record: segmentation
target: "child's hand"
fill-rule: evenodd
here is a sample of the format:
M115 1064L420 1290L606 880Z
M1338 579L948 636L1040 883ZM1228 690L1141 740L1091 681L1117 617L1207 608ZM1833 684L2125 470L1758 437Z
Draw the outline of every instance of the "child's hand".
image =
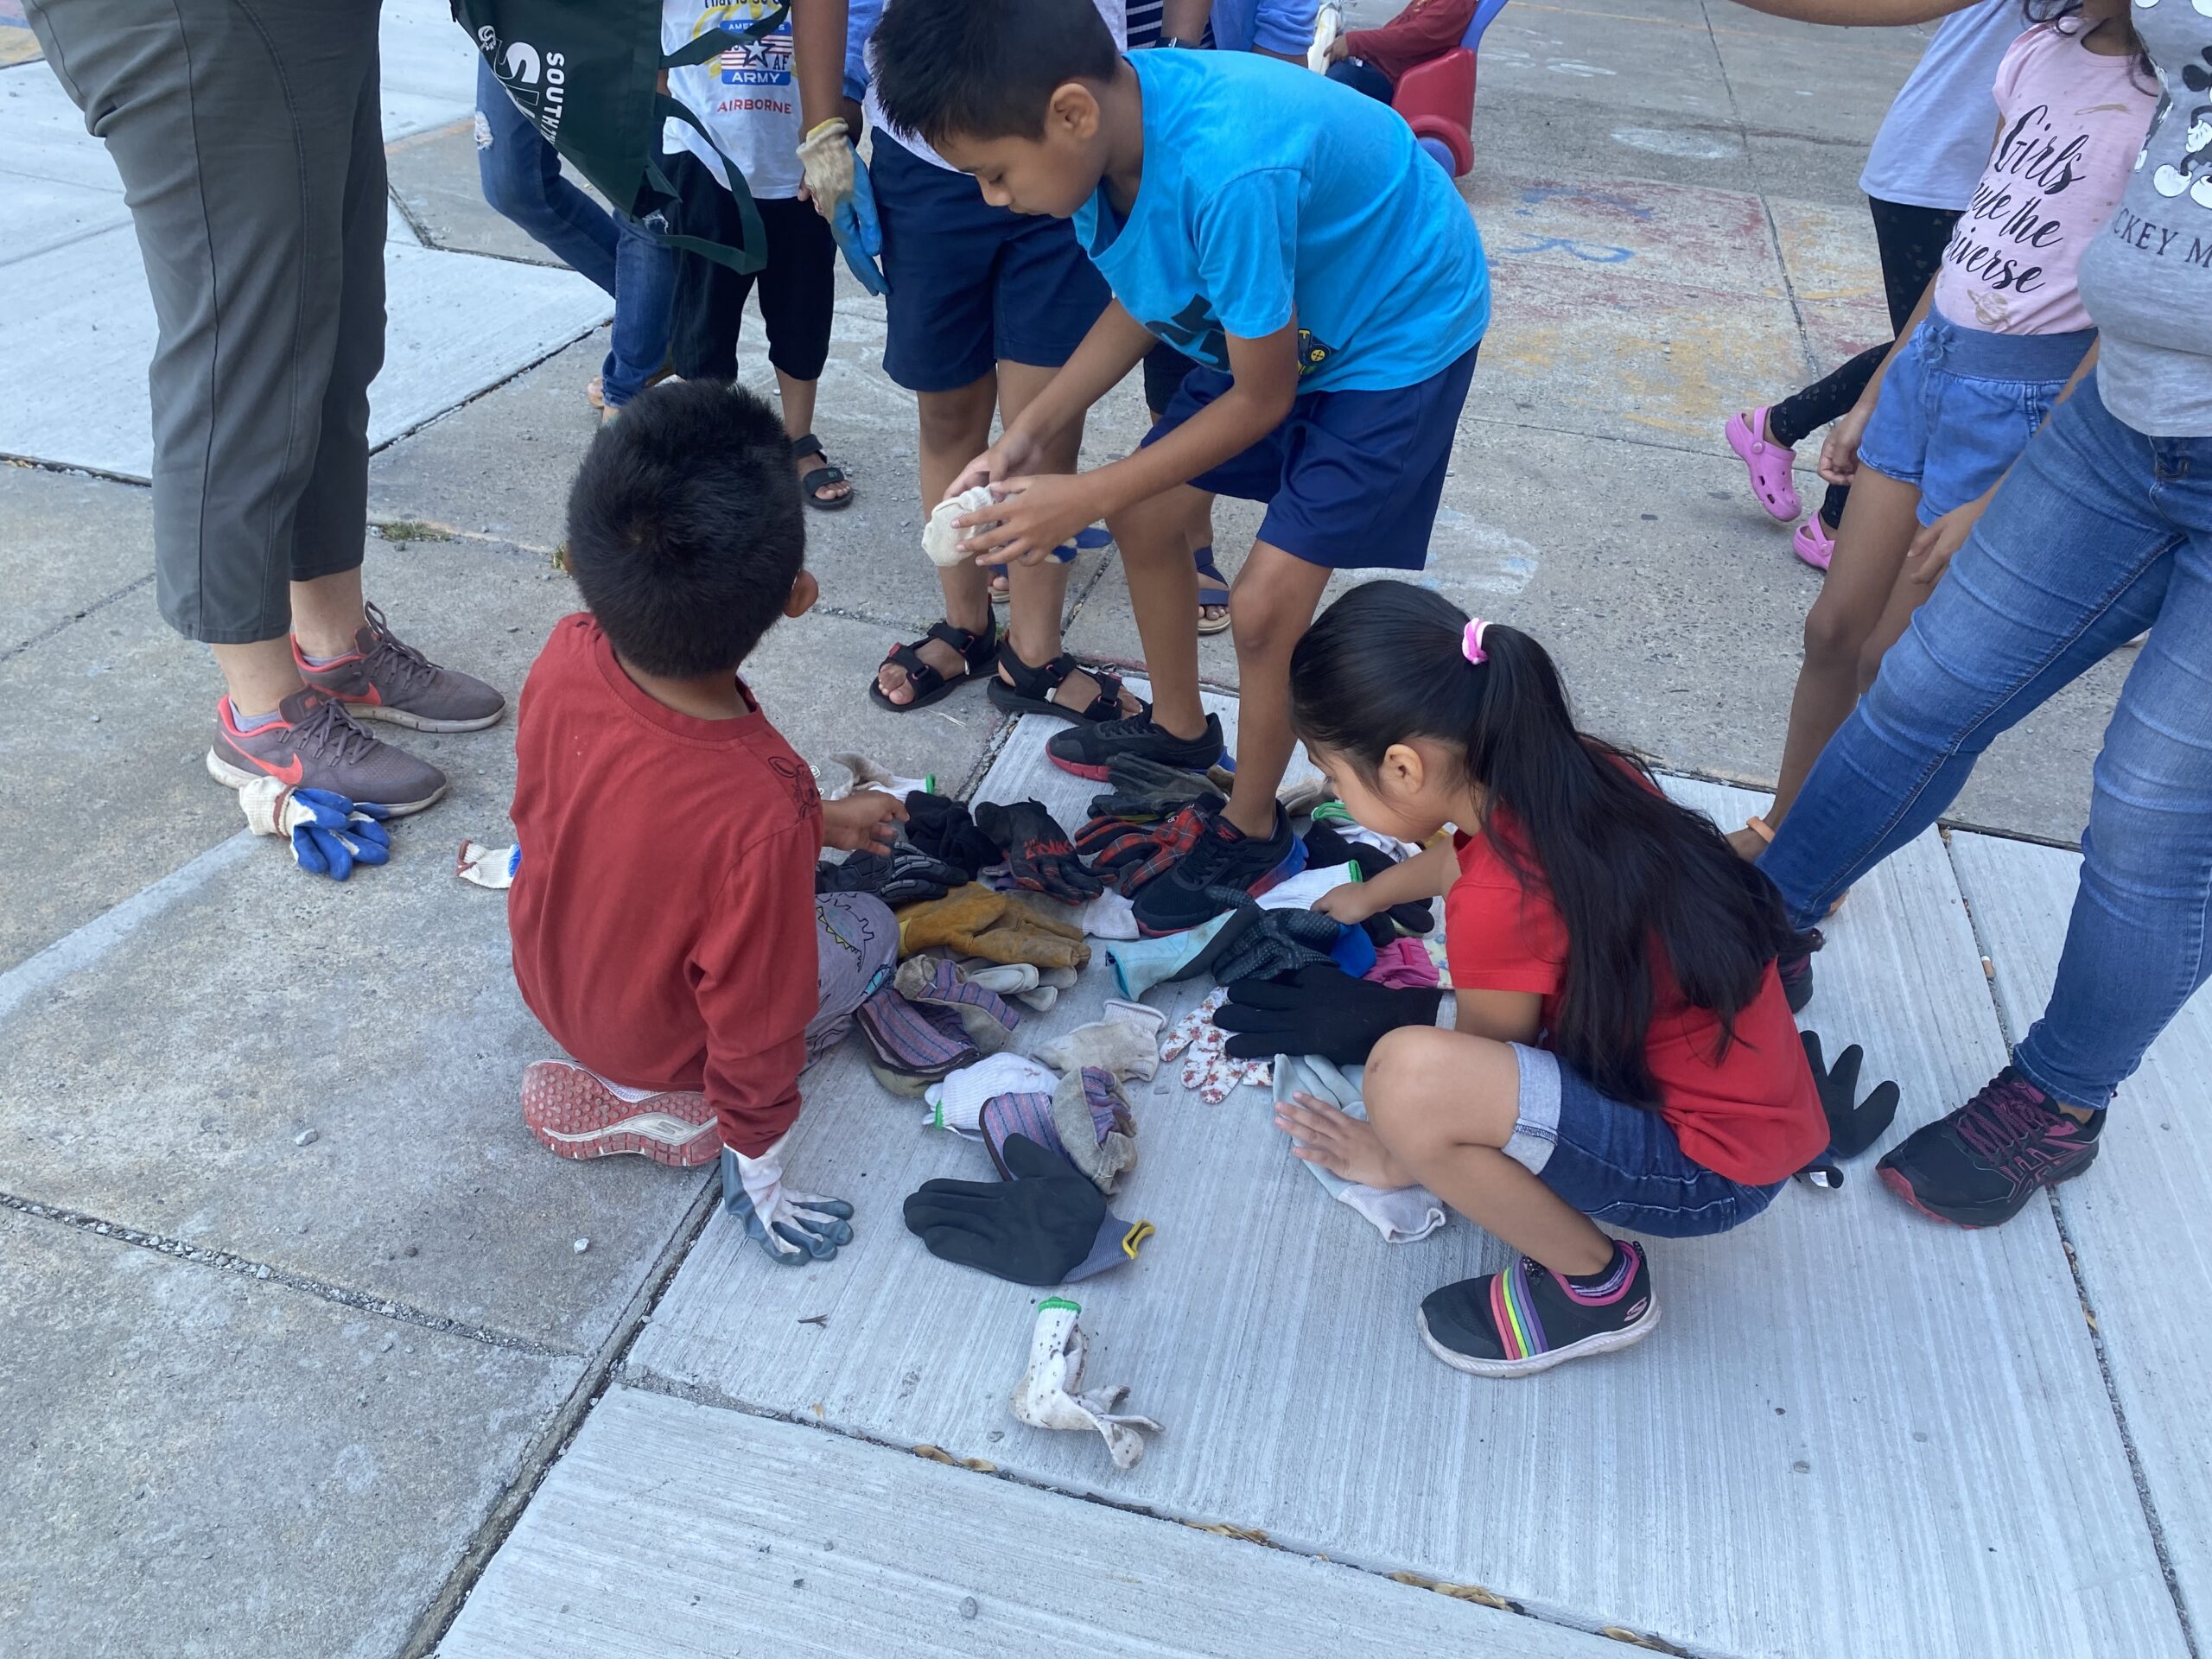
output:
M1859 464L1859 446L1873 410L1869 404L1856 405L1832 425L1823 443L1818 467L1819 475L1829 484L1847 486L1853 480Z
M1366 883L1349 882L1336 886L1313 902L1312 908L1347 926L1358 926L1376 914L1381 907L1374 903Z
M1389 1189L1416 1185L1416 1178L1388 1151L1372 1125L1302 1091L1276 1106L1275 1125L1294 1139L1294 1155L1356 1184Z
M1002 565L1016 562L1033 566L1051 556L1055 550L1102 516L1092 499L1091 487L1082 475L1040 474L1001 481L994 486L1001 493L996 505L957 518L953 522L979 564Z
M1350 55L1348 40L1344 35L1339 35L1331 41L1326 50L1329 61L1338 62L1345 60Z
M1994 490L1941 516L1934 524L1920 528L1916 534L1902 569L1908 582L1930 588L1940 579L1956 551L1962 547Z
M856 852L887 852L897 841L897 826L909 817L906 805L889 795L874 791L859 791L823 805L823 841L826 847Z
M1007 432L994 444L964 467L944 493L946 500L977 486L997 483L1033 472L1042 461L1042 448L1036 442L1017 432Z

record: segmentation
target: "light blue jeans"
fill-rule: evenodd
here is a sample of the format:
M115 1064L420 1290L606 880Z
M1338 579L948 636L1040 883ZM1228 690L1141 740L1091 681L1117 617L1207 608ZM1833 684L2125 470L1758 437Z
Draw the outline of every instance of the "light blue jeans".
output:
M1760 865L1779 887L1797 926L1811 926L1845 888L1931 824L1955 798L1986 747L2066 684L2148 627L2151 635L2129 673L2096 762L2082 872L2050 1002L2014 1052L2014 1065L2045 1093L2067 1104L2100 1109L2208 974L2207 911L2212 909L2212 437L2149 438L2119 423L2102 405L2093 372L2030 443L1943 578L1884 661L1878 681L1824 750Z
M663 365L668 354L677 264L675 253L624 216L611 213L563 176L558 155L505 91L487 61L479 59L477 90L480 181L487 204L616 301L611 345L601 372L603 401L612 409L627 403ZM646 225L665 231L657 214Z

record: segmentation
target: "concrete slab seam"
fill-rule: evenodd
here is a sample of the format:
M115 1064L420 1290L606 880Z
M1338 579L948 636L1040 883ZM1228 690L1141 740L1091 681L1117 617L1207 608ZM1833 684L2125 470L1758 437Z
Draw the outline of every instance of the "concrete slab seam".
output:
M2164 1526L2141 1458L2133 1427L2122 1401L2099 1319L2089 1296L2059 1185L2050 1185L2043 1193L2057 1234L2088 1330L2099 1374L2121 1444L2153 1551L2177 1616L2185 1648L2191 1659L2200 1659L2202 1653L2169 1549ZM1964 872L1959 868L1948 831L1941 837L1979 950L1988 962L1993 947L1974 912ZM2009 1057L2017 1039L1993 978L1988 991Z
M3 664L112 604L144 588L155 580L154 572L149 572L123 587L56 620L38 632L0 652L0 664ZM147 487L142 482L137 487Z
M422 1614L397 1659L428 1659L436 1649L480 1579L594 1408L617 1380L616 1374L721 1200L719 1181L710 1173L650 1269L618 1317L608 1336L590 1356L575 1388L525 1450L514 1475Z
M602 321L556 340L549 347L474 393L425 418L394 432L372 448L372 454L379 454L497 391L607 326ZM464 250L438 250L457 257L494 258ZM524 261L500 260L504 264L528 264Z
M296 1290L322 1300L437 1333L536 1357L578 1359L576 1351L543 1344L522 1335L435 1313L415 1306L321 1280L213 1246L195 1243L0 1190L0 1209L222 1272Z
M760 1406L709 1388L677 1381L649 1369L624 1364L612 1382L622 1387L702 1407L800 1427L879 1448L893 1455L928 1457L964 1471L1052 1495L1210 1534L1236 1543L1266 1548L1376 1577L1563 1629L1604 1636L1628 1645L1688 1659L1730 1659L1719 1650L1696 1650L1676 1645L1660 1637L1597 1618L1586 1624L1532 1610L1518 1600L1478 1585L1448 1585L1403 1568L1394 1569L1279 1541L1263 1529L1220 1522L1201 1522L1089 1491L1068 1490L981 1460L964 1460L937 1448L906 1445L874 1436L855 1428L815 1420L799 1412ZM410 1650L401 1659L418 1659Z
M250 830L242 829L0 975L0 1021L3 1021L32 997L95 964L130 935L225 869L247 855L257 839Z

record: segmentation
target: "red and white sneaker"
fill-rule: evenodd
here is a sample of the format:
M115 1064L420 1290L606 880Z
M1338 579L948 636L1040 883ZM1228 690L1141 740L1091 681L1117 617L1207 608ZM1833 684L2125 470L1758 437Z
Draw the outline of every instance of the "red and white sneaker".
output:
M633 1154L673 1167L696 1167L716 1161L722 1147L715 1113L702 1092L652 1092L616 1088L584 1068L564 1061L539 1061L526 1066L522 1084L524 1122L540 1142L558 1156L578 1160Z

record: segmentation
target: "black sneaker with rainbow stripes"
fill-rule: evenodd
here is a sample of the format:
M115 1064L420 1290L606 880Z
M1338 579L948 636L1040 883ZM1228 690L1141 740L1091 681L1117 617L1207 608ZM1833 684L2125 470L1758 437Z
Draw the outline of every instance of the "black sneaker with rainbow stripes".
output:
M1523 1255L1504 1271L1448 1285L1425 1298L1418 1318L1420 1335L1430 1351L1449 1366L1478 1376L1506 1377L1534 1374L1576 1357L1624 1348L1640 1341L1656 1326L1660 1312L1645 1257L1637 1243L1616 1240L1613 1260L1604 1271L1570 1280Z

